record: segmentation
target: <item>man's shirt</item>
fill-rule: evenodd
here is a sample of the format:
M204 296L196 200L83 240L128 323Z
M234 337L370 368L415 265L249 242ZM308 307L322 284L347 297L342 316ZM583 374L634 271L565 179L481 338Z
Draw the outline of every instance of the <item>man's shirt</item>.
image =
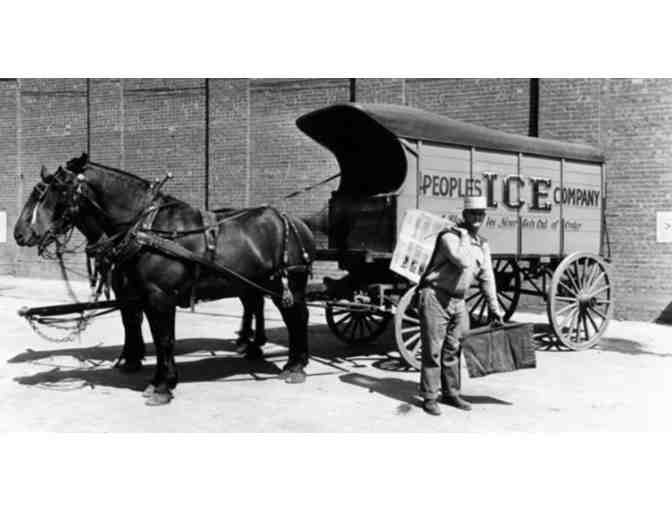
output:
M453 228L439 235L431 263L423 279L424 283L444 291L451 296L463 298L473 282L477 280L481 289L485 295L490 311L502 313L497 298L494 274L492 268L490 251L486 240L478 235L473 236L465 229Z

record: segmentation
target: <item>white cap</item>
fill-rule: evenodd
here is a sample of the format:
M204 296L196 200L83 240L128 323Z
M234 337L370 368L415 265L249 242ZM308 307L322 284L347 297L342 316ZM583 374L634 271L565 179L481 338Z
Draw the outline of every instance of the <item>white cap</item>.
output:
M465 196L464 201L464 210L484 210L487 208L486 197L484 196Z

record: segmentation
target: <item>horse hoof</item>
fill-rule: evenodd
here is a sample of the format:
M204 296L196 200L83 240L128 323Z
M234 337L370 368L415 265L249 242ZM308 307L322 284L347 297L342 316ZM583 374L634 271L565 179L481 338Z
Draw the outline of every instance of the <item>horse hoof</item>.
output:
M117 362L115 366L117 369L123 373L133 373L137 372L141 370L143 366L142 361L138 360L129 361L129 360L124 359Z
M288 376L285 378L285 382L289 384L297 384L304 383L306 379L306 373L302 370L296 371L289 372Z
M251 344L248 340L241 340L239 339L236 343L236 352L239 354L244 354L248 349Z
M149 384L142 393L142 397L146 398L150 397L156 393L156 388L153 384Z
M255 344L249 344L245 352L245 358L248 360L258 360L263 358L263 352L261 348Z
M146 405L151 406L157 406L169 404L173 397L172 393L168 392L164 393L155 392L149 396L145 402Z

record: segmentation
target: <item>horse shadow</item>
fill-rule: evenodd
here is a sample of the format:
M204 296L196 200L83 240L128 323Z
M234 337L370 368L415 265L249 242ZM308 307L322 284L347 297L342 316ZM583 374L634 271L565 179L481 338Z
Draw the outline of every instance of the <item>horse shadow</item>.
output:
M136 391L144 391L156 365L147 363L139 372L128 374L110 366L103 368L96 367L71 369L58 366L32 375L15 377L17 383L25 385L56 386L77 380L83 386L95 387L100 386L111 387ZM265 360L248 360L241 356L208 355L209 357L178 362L180 383L241 380L240 376L247 380L261 380L277 377L281 371L275 363ZM189 346L181 345L180 350L182 354L204 350L203 345L209 346L211 339L188 339Z
M61 356L70 356L82 362L89 362L98 364L94 362L115 362L122 351L122 345L110 345L106 346L96 345L96 346L77 348L68 348L38 351L29 349L7 360L8 363L18 363L31 362ZM201 338L188 338L175 341L175 355L187 355L199 352L206 352L214 355L219 352L236 352L235 339ZM146 343L146 356L155 356L155 349L153 343Z
M76 381L84 387L102 386L141 391L146 387L155 367L154 363L146 362L141 371L131 374L123 373L110 365L117 360L123 345L97 345L89 347L40 350L29 349L7 360L8 363L32 363L49 367L47 369L31 375L14 377L17 383L25 385L36 385L56 387ZM281 370L278 365L283 362L289 352L286 328L271 328L266 330L270 345L263 359L249 360L239 353L235 338L194 338L176 339L175 346L180 383L215 381L263 380L278 377ZM346 373L349 367L367 367L367 361L384 359L391 348L385 341L369 343L357 346L349 346L334 337L327 326L316 325L309 328L310 347L312 360ZM60 357L71 357L80 362L80 367L74 368L61 362ZM146 357L156 356L153 343L146 343ZM346 362L348 368L341 367Z

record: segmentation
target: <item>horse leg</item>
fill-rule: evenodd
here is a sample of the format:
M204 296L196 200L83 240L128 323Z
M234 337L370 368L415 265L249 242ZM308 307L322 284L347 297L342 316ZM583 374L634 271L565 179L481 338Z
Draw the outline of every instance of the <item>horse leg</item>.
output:
M255 292L242 294L240 298L244 308L243 323L248 322L250 329L253 315L256 320L255 324L256 328L255 331L254 342L247 342L245 349L245 356L247 359L254 360L262 358L263 354L261 347L266 341L263 329L263 296ZM261 317L262 328L261 332L259 331L260 313ZM260 337L262 340L260 343Z
M143 313L142 308L139 302L130 302L135 295L129 284L127 277L120 271L115 271L112 276L112 285L116 298L129 303L120 308L124 332L124 345L121 353L115 365L120 371L127 373L138 372L142 367L142 361L145 355L145 349L141 326L143 319Z
M282 308L280 299L274 298L274 302L280 311L288 331L289 343L289 357L280 375L288 383L305 383L306 376L304 368L308 363L309 356L308 349L308 327L309 315L308 308L304 302L307 279L307 274L300 273L290 278L290 289L294 296L294 304L288 308Z
M243 316L241 322L241 327L238 333L238 338L236 342L237 345L243 347L247 347L252 336L252 326L253 310L250 306L245 296L241 296L240 299L243 306Z
M174 304L170 304L166 301L161 302L157 307L155 302L147 306L145 310L153 337L157 359L155 373L150 385L143 394L147 398L146 405L163 405L169 403L173 396L171 390L176 387L178 380L178 373L174 358L175 328L175 317L176 309Z
M127 373L132 373L141 370L142 366L142 361L145 355L145 349L141 326L143 318L143 311L138 302L137 304L125 306L121 308L122 321L125 333L123 349L115 365L121 371Z
M265 303L263 294L256 293L254 299L255 332L255 343L260 346L266 344L268 340L266 336L265 329L264 307Z

